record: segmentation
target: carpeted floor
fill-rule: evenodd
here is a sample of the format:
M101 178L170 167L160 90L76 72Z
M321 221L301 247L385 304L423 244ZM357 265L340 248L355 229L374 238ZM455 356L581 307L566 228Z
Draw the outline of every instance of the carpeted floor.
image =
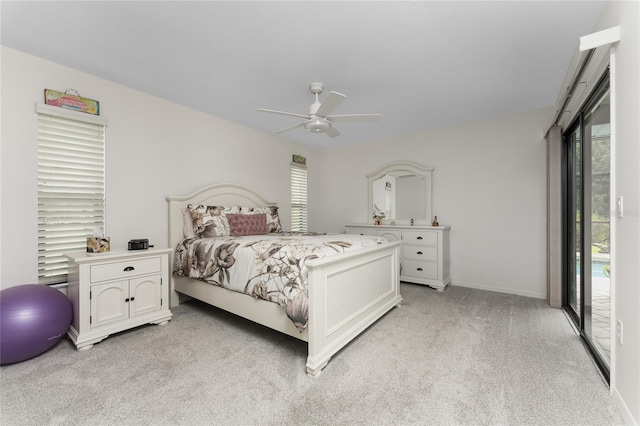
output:
M416 285L402 284L403 307L393 310L333 357L318 379L305 374L306 344L198 302L190 302L173 309L174 317L167 326L145 326L112 336L88 351L77 352L67 339L38 358L0 368L0 425L273 425L300 425L481 424L608 425L624 423L605 385L561 310L549 308L544 300L450 286L444 293Z

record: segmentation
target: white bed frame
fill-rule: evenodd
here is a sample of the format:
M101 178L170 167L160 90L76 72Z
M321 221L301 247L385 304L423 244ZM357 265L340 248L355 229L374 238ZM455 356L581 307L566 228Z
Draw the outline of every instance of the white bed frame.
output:
M307 329L301 333L286 315L284 307L240 293L231 291L194 279L171 274L171 307L191 298L197 299L304 341L308 342L307 373L312 376L318 376L331 357L358 335L395 306L401 306L402 300L399 290L399 258L400 242L392 242L331 257L305 262L309 270L309 320ZM252 207L276 206L248 187L232 184L218 184L205 187L187 196L166 197L169 204L169 245L174 248L183 240L182 210L187 204L230 206L238 205ZM171 272L173 269L174 256L171 256Z

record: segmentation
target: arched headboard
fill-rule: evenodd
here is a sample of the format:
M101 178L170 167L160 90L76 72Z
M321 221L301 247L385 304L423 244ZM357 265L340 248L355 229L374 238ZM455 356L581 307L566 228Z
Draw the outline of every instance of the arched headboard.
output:
M166 196L169 206L168 216L169 222L169 247L174 248L184 239L182 211L188 204L196 205L215 206L239 206L256 207L277 206L277 203L269 201L253 190L245 186L227 183L215 184L204 187L188 195L182 196Z

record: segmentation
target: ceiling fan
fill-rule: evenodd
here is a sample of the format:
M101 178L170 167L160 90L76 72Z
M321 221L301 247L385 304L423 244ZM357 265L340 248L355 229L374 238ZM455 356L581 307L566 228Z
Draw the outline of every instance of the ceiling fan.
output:
M324 88L323 83L311 83L309 87L310 92L315 96L315 102L311 104L308 115L299 114L262 108L258 108L258 111L266 112L297 117L305 119L302 123L275 131L274 134L278 134L302 127L308 132L317 133L325 133L332 138L339 136L340 132L333 127L333 122L375 122L381 119L381 114L353 114L333 115L329 114L346 99L346 95L336 92L330 92L326 97L323 102L319 102L319 95L323 92Z

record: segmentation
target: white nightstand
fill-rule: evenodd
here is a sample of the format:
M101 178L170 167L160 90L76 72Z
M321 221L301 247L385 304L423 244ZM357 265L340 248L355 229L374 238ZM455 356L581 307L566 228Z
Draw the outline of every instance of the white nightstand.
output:
M169 309L169 264L168 257L172 249L146 249L148 250L128 251L124 250L98 254L76 253L65 255L69 260L69 280L67 294L73 305L74 314L72 323L67 333L78 349L88 349L111 334L148 323L164 325L171 319L172 315Z

